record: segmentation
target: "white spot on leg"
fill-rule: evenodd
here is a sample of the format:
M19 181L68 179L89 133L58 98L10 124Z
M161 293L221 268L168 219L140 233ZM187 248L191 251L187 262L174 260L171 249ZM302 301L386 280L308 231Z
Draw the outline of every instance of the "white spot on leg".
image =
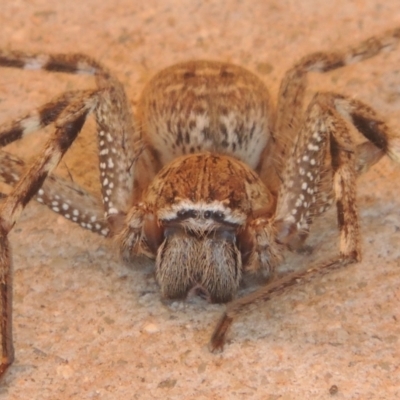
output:
M294 223L295 221L295 220L294 216L290 215L289 217L285 218L285 220L283 221L290 223Z
M46 65L49 60L49 56L47 55L40 55L42 56L37 56L34 58L28 59L25 64L23 68L23 69L28 70L37 70L42 69L44 65Z
M302 201L300 198L296 200L295 207L299 208L300 207L302 206Z
M29 133L38 129L42 126L41 125L40 119L38 115L34 115L32 116L24 119L20 122L23 130L23 136L25 136L25 134Z
M308 144L307 148L309 149L307 150L314 151L318 151L319 149L319 147L310 143L311 144Z

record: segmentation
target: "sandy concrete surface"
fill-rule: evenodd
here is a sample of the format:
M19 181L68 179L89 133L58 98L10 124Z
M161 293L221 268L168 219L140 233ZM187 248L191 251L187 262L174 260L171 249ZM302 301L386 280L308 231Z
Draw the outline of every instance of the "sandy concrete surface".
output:
M256 399L275 400L304 399L400 399L400 194L400 167L385 160L359 180L359 201L363 240L363 262L295 289L259 307L236 321L229 335L229 342L222 354L210 355L206 345L215 323L224 309L224 305L208 305L202 302L163 304L152 274L123 265L110 242L66 221L39 204L30 204L11 235L14 253L15 277L14 317L16 360L0 383L0 399ZM238 63L258 73L268 84L274 96L285 70L303 55L313 51L343 47L400 24L400 5L398 0L340 0L328 2L317 0L228 0L221 2L210 0L148 0L144 2L128 0L75 0L50 2L43 0L3 0L0 7L0 46L30 51L87 53L110 67L125 85L133 106L147 79L158 70L175 62L196 58L216 59ZM400 49L366 62L310 79L310 94L320 89L338 91L364 100L376 108L394 128L400 126ZM91 77L0 69L0 121L4 122L31 110L65 90L94 87ZM96 148L91 120L64 163L79 182L97 192ZM314 225L313 255L293 256L284 268L293 269L307 266L312 258L332 255L337 249L337 232L334 216L331 212ZM38 153L43 133L14 146L15 151L28 157Z

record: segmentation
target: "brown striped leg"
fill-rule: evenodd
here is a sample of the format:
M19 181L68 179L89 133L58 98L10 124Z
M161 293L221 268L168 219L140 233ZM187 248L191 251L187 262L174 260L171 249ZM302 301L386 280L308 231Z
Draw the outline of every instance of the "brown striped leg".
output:
M103 215L101 203L87 192L76 184L51 175L35 196L36 200L46 205L55 212L60 214L83 227L92 231L106 236L109 230ZM4 146L10 143L24 138L29 134L39 130L56 121L61 114L69 105L91 96L93 91L72 91L63 94L56 99L40 107L33 112L10 123L3 124L0 128L0 146ZM0 180L13 186L18 182L26 164L17 157L5 152L0 152Z
M103 205L100 199L98 199L73 182L54 175L49 175L42 186L38 191L34 198L39 202L47 206L53 211L61 215L84 228L107 237L109 231L108 224L104 217ZM0 181L12 186L16 186L26 169L26 164L19 158L4 151L0 151Z
M0 125L0 147L6 146L8 144L21 139L33 132L40 130L54 122L55 122L62 112L68 105L85 96L90 95L91 91L71 91L63 94L52 101L43 105L33 112L29 113L26 115L11 122Z
M55 168L78 134L82 127L88 114L93 110L98 99L97 92L90 97L85 99L66 108L64 113L59 117L57 129L46 145L43 151L38 157L4 202L0 208L0 280L1 318L0 323L1 333L2 355L0 367L0 372L3 373L13 360L12 333L11 281L12 265L10 254L10 248L7 237L27 203L34 197L51 171Z
M12 263L9 245L8 241L7 232L0 231L0 236L0 313L0 319L1 349L0 368L0 379L6 370L12 363L14 359L14 354L12 330Z
M140 136L140 130L135 127L129 103L121 83L114 79L110 88L101 91L98 105L94 111L98 130L99 158L101 189L106 218L109 222L112 233L118 232L122 227L124 218L133 204L133 191L136 162L142 152L143 148Z
M136 162L142 152L143 148L140 136L140 130L135 127L131 107L121 83L103 66L91 58L81 54L32 54L24 52L0 50L0 66L18 68L29 70L38 69L54 72L61 72L75 74L87 73L94 76L97 84L99 100L94 112L98 128L99 161L102 199L104 204L105 216L113 232L121 230L123 219L133 203L133 185ZM44 106L37 112L11 126L9 134L5 134L4 143L10 142L13 137L17 139L33 127L37 128L43 126L44 121L57 123L58 114L64 105L78 102L89 95L84 92L72 92L62 96L56 101ZM81 223L80 214L71 216L71 220L78 218L76 222ZM52 199L49 205L54 211L54 203L58 199ZM90 221L84 221L85 227L94 225ZM42 198L43 202L49 197L44 193ZM46 186L41 190L46 191ZM146 171L141 172L146 175ZM55 208L59 209L57 204Z
M281 83L278 97L277 116L274 130L275 134L276 146L274 150L274 166L280 176L286 162L288 154L294 142L302 124L305 97L308 73L312 72L323 73L368 59L386 51L392 51L398 46L400 39L400 27L386 32L379 36L369 38L354 46L344 50L328 52L318 52L307 55L298 61L291 69L287 71ZM262 170L268 171L268 160L266 160Z
M357 173L377 161L385 153L396 161L400 160L400 138L392 133L371 108L360 102L330 93L316 94L307 111L305 121L296 141L283 174L283 182L278 199L276 216L273 222L276 232L276 240L279 244L270 243L270 247L289 245L308 229L314 217L324 211L328 204L323 201L327 194L320 191L326 190L323 174L329 173L323 167L328 153L330 155L332 176L332 188L337 210L337 216L340 233L340 255L322 265L317 265L302 271L293 273L268 285L261 289L230 304L215 329L210 342L210 351L221 350L225 342L226 334L234 318L250 306L270 299L274 295L282 293L287 288L302 282L308 282L331 271L359 260L361 256L360 239L355 190ZM372 143L372 147L363 146L361 150L352 142L347 121L352 123L362 135ZM364 160L358 163L356 157L362 153Z
M2 338L0 373L3 373L13 358L11 326L11 264L7 235L14 225L29 200L36 196L37 200L46 203L50 208L86 228L102 234L108 234L110 225L113 233L120 229L125 215L133 203L132 195L135 164L142 152L143 147L140 137L140 130L135 127L130 105L121 83L108 72L108 70L91 58L79 54L69 55L62 54L46 55L4 51L0 51L0 66L71 73L86 73L94 75L98 89L94 91L83 91L66 93L53 102L41 107L38 111L7 126L0 138L0 144L4 145L50 123L54 123L56 131L41 154L8 196L0 209L0 291L2 317L0 326ZM94 112L98 130L99 162L103 205L106 215L106 220L100 214L98 202L76 185L53 176L48 176L59 162L76 137L90 112ZM0 168L0 176L10 184L15 184L24 167L23 162L3 152L0 157L4 164Z
M106 69L95 60L83 54L41 54L10 50L0 49L0 66L5 67L16 68L28 70L44 70L52 72L61 72L75 74L88 74L93 75L97 74L108 73Z

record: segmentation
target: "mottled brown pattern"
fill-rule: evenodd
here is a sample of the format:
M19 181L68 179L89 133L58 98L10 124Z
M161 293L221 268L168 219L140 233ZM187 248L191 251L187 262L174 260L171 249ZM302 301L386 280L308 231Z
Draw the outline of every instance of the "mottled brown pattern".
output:
M261 80L243 68L226 63L207 61L192 61L175 65L158 73L146 87L140 99L138 116L144 131L143 136L160 155L160 162L164 165L181 155L202 151L210 151L234 156L254 168L260 163L261 152L269 141L274 117L267 89Z
M193 203L204 202L208 203L219 202L223 203L225 207L242 213L247 216L260 209L272 209L274 200L256 173L247 165L232 158L211 153L201 153L178 158L167 165L153 181L145 198L148 205L156 213L163 210L168 210L179 204L182 199L187 200Z

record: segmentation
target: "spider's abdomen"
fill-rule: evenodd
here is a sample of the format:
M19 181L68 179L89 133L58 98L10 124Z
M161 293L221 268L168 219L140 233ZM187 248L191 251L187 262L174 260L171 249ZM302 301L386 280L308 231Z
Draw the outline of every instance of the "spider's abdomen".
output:
M161 166L165 165L177 157L188 154L207 151L230 155L246 163L254 169L259 164L261 153L270 138L270 127L272 123L271 107L267 89L260 79L245 69L228 63L205 61L191 61L175 65L160 72L151 80L145 89L139 103L138 110L139 123L143 128L143 138L155 152Z

